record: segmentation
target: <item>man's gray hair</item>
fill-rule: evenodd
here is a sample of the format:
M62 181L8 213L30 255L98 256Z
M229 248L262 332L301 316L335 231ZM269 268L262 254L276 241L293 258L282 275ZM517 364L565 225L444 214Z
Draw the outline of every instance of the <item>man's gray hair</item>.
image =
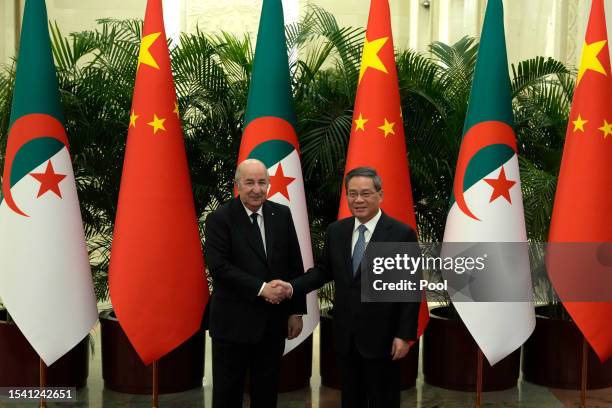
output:
M355 177L366 177L372 179L375 189L379 193L382 189L382 181L376 170L371 167L364 166L360 167L356 167L348 172L345 178L345 188L348 192L348 185L350 180Z
M261 165L262 167L266 169L266 178L269 179L269 175L267 169L267 168L263 162L257 159L249 158L251 159L246 159L240 163L238 165L235 172L234 182L237 184L239 183L241 175L241 167L246 164L250 164L257 163Z

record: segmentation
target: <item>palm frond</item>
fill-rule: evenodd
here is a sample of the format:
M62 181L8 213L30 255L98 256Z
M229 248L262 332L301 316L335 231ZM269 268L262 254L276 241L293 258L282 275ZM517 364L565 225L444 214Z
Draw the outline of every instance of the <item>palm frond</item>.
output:
M519 62L518 65L511 64L512 76L511 88L513 98L526 89L533 86L540 84L549 77L554 75L569 74L568 68L561 62L549 57L538 56L534 58Z

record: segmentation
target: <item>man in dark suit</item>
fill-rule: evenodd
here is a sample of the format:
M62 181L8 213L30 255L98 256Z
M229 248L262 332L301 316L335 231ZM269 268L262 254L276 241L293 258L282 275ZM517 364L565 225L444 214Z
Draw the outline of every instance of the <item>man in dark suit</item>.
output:
M300 333L302 326L301 314L306 312L305 296L296 295L289 301L281 303L282 288L271 285L270 281L277 279L290 280L304 273L297 236L289 208L266 200L269 182L268 172L264 164L258 160L250 159L239 164L234 182L240 196L223 205L207 217L205 233L205 255L208 268L213 279L214 289L210 302L210 333L212 338L213 360L213 408L241 408L246 372L250 371L250 395L252 408L276 408L279 366L285 338L294 338Z
M332 279L335 283L335 297L333 317L335 344L342 380L342 408L400 408L399 360L409 352L410 340L416 339L419 303L361 303L360 261L368 242L417 242L415 231L408 226L388 216L380 210L383 194L381 179L373 168L361 167L352 170L346 176L345 183L349 208L353 216L333 223L328 227L323 252L316 265L305 274L291 281L290 286L282 282L273 282L273 285L285 287L287 296L300 296L318 288Z

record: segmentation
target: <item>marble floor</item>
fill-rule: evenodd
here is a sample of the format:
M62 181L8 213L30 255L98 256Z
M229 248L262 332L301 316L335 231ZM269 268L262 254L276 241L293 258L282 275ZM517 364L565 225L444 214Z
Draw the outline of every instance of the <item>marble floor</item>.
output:
M542 387L520 381L516 388L504 391L483 393L481 407L557 408L580 406L579 391L556 390ZM48 403L48 407L79 407L130 408L151 407L151 396L135 395L118 393L104 389L101 374L99 326L95 329L96 341L96 349L90 365L90 371L87 388L77 391L77 403ZM415 388L402 392L402 407L429 408L456 407L474 407L475 395L470 393L445 390L425 384L420 375ZM332 408L340 406L340 392L320 384L318 353L314 352L311 387L299 391L280 394L278 408ZM211 355L206 353L205 376L202 388L196 389L181 393L159 395L159 408L198 408L211 407ZM612 408L612 387L608 389L589 391L587 403L588 408ZM5 404L0 401L0 407L14 408L21 407L36 407L38 404ZM314 337L314 350L318 350L318 329ZM209 337L207 336L206 350L211 350ZM244 407L248 407L248 396L245 396Z

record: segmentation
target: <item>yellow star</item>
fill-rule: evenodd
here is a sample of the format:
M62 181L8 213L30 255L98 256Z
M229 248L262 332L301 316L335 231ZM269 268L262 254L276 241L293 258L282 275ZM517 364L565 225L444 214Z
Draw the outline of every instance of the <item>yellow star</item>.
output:
M175 105L175 109L173 111L177 116L178 117L180 118L179 107L177 102L175 102L174 105Z
M577 119L574 121L571 122L574 124L574 130L572 131L577 132L575 131L579 130L582 132L584 132L584 125L589 122L588 120L584 120L582 119L580 114L579 114Z
M583 48L580 67L578 74L577 83L579 83L587 70L592 70L600 73L604 75L607 75L605 70L600 61L597 57L600 52L606 44L606 40L602 40L588 44L585 41Z
M365 125L368 121L368 119L363 118L361 113L360 112L359 118L355 119L356 129L355 129L356 131L359 130L365 131Z
M388 72L385 66L378 55L378 53L387 41L389 37L383 37L370 42L366 37L364 44L362 55L362 59L360 68L359 81L360 82L365 72L368 68L372 68L383 72L388 74Z
M134 127L135 129L136 125L136 121L139 117L140 116L136 115L134 110L132 110L130 117L130 126Z
M164 131L166 130L164 126L165 118L158 118L154 113L154 117L152 122L146 123L149 125L153 127L154 134L156 134L159 129L160 131L160 129Z
M377 128L384 131L384 136L387 137L389 133L390 134L395 134L393 127L394 127L395 123L389 123L385 117L384 122L385 123Z
M154 68L159 69L159 67L156 61L150 52L150 48L157 39L161 34L161 31L144 36L142 40L138 60L138 67L140 67L140 64L144 64L150 66Z
M598 128L599 131L600 129L603 133L604 131L604 138L607 138L608 135L612 135L612 123L608 123L605 119L602 127Z

